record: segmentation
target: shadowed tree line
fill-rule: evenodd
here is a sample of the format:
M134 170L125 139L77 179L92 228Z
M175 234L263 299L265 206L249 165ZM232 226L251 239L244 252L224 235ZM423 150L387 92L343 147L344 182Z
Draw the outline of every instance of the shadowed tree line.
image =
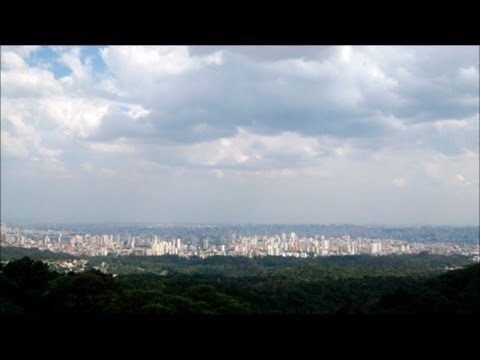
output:
M251 261L247 259L215 258L203 263L203 270L199 271L197 261L189 263L195 270L180 272L173 272L165 276L150 273L121 275L117 277L93 269L82 273L70 273L62 274L52 271L43 262L24 257L2 266L0 276L0 314L5 315L77 315L82 314L107 316L128 315L140 316L163 315L290 314L302 315L323 314L480 314L480 264L475 264L464 268L443 273L418 276L400 269L395 276L390 270L382 273L381 268L365 266L366 258L341 259L325 267L317 267L314 262L302 264L284 259L266 259L262 262ZM354 261L360 262L352 268ZM178 261L172 258L164 261Z

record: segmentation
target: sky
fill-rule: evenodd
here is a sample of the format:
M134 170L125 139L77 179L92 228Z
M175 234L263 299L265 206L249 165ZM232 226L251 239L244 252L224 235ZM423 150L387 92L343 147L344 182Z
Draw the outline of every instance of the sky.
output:
M35 46L1 46L1 221L66 222L228 223L417 224L479 225L479 46L283 46L87 46L83 47Z

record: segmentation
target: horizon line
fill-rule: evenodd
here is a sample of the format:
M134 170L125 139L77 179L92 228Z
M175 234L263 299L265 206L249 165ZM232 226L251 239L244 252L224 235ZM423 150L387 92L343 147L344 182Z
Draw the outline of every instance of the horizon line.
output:
M480 223L474 224L424 223L360 223L338 222L327 222L323 223L307 222L303 223L299 222L200 222L178 221L159 222L149 221L108 221L104 220L96 221L59 221L5 220L1 219L0 223L3 225L15 224L13 225L131 225L154 226L359 226L392 227L417 227L421 226L444 227L480 227Z

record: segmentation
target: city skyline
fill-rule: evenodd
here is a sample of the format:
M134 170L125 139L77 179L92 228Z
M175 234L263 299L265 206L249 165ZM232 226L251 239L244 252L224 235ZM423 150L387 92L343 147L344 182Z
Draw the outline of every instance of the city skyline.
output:
M479 225L479 46L350 47L296 46L215 46L171 47L135 46L37 47L1 46L1 222L16 221L82 223L93 222L307 224L386 224Z
M206 228L199 227L193 232L187 228L178 227L172 231L162 232L162 228L148 227L112 228L91 227L71 229L65 228L50 229L16 228L1 224L1 242L4 247L45 250L77 256L156 256L173 255L189 258L204 258L213 256L246 257L252 258L270 256L306 258L322 256L385 255L417 254L426 253L441 255L464 255L478 262L479 256L478 229L464 228L449 228L450 234L440 233L434 228L408 228L398 231L383 232L381 227L370 229L325 227L321 228L297 228L301 233L292 228L271 226L263 229L256 227L236 227L233 233L228 227L220 227L215 231L209 233Z

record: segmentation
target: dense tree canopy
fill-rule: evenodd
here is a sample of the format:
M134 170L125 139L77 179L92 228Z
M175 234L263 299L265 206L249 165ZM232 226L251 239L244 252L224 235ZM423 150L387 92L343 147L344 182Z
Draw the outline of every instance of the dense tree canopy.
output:
M25 257L8 263L0 274L0 314L43 314L136 315L211 315L234 314L410 314L440 313L463 314L480 313L480 264L465 266L459 270L445 271L445 258L423 254L418 256L376 257L343 257L306 261L302 259L271 258L253 259L220 257L216 258L188 260L174 257L164 257L159 268L152 265L154 258L120 258L128 265L152 266L152 270L170 269L161 275L157 273L125 274L117 277L92 269L84 272L60 274L50 270L44 263ZM450 258L447 262L456 262Z

